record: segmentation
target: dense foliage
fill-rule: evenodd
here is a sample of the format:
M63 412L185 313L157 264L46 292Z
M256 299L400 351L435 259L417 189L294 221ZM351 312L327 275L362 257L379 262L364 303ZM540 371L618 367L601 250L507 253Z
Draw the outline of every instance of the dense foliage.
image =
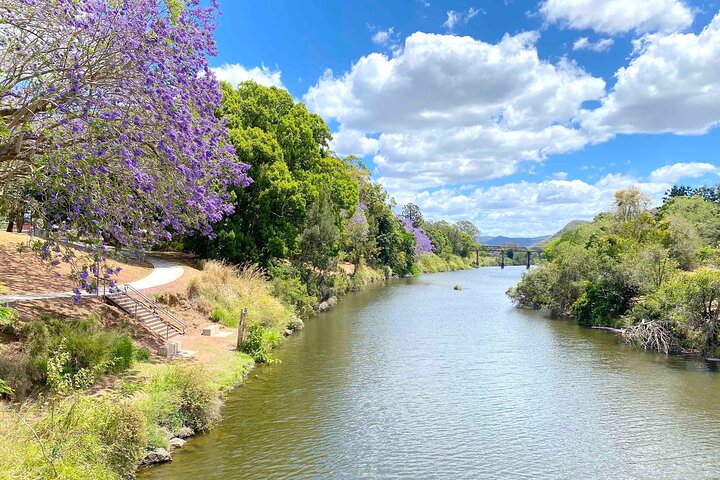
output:
M369 171L357 157L338 158L329 148L331 138L328 127L321 117L310 113L285 90L245 81L235 88L228 84L222 84L223 98L219 114L229 127L229 137L239 162L250 165L254 184L233 190L234 212L213 225L217 237L197 236L186 238L185 247L206 258L218 258L235 264L257 263L266 268L279 295L294 305L301 315L309 314L311 307L355 286L337 266L342 262L352 263L356 269L361 265L367 270L402 276L418 273L418 258L434 251L447 260L452 256L467 257L473 248L478 231L469 221L453 225L445 222L425 223L419 208L411 204L405 206L401 215L396 214L394 202L380 184L371 180Z
M720 203L715 196L698 194L715 190L708 188L690 190L676 187L668 192L663 205L656 209L649 209L649 198L634 188L616 192L614 210L599 215L591 222L566 231L546 246L542 265L526 274L520 284L508 293L519 306L548 310L560 315L568 315L587 325L623 327L627 339L639 345L666 353L691 350L710 355L718 354L720 322Z
M83 241L102 259L106 256L105 243L140 251L174 234L192 231L210 233L210 224L231 211L227 186L248 184L247 165L237 161L227 142L227 129L215 114L221 98L219 85L209 69L207 57L216 53L212 34L217 7L201 7L198 0L185 1L167 0L6 0L0 8L0 205L10 216L22 218L22 212L32 211L36 222L54 242L42 251L48 260L72 262L74 256L55 240ZM89 279L80 277L83 288L92 287Z
M131 367L139 353L135 344L127 333L116 328L104 328L95 315L81 320L64 320L48 317L26 323L21 328L7 323L4 330L22 340L23 350L12 355L10 354L0 357L0 375L13 389L17 398L24 398L33 391L40 391L47 387L50 374L49 363L52 357L60 350L65 351L60 368L64 374L74 375L81 371L91 372L91 376L87 379L92 383L105 373L116 373L124 371Z

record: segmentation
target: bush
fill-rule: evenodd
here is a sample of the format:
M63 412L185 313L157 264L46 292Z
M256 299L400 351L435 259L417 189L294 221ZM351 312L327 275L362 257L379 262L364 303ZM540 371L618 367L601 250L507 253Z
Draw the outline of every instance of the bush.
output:
M582 325L615 326L622 316L631 308L633 299L637 293L636 289L619 279L605 278L595 282L588 282L585 286L584 291L572 306L572 313Z
M247 337L241 347L241 351L251 356L259 363L271 363L275 360L270 351L281 342L282 336L278 331L271 328L264 327L258 324L255 324L250 327Z
M0 444L0 470L4 478L32 478L41 479L46 478L115 480L133 472L143 452L147 440L144 417L135 404L130 402L113 400L100 400L86 396L75 396L57 402L51 412L34 405L27 406L20 414L15 414L8 408L0 407L0 436L4 439Z
M147 347L143 347L138 349L137 349L135 353L135 359L140 362L148 362L150 359L150 351Z
M299 317L306 319L316 312L318 301L317 297L310 295L298 272L293 269L271 269L273 292L274 296L287 303L294 306L296 312Z
M145 394L142 401L142 408L151 424L168 429L172 433L184 426L189 427L196 431L206 431L212 428L219 419L220 410L219 389L213 382L209 375L198 366L182 365L169 367L149 380L145 388Z
M304 327L304 322L299 318L295 316L293 316L290 320L286 326L288 330L289 329L293 331L298 331L303 329Z
M67 374L74 374L81 370L91 371L95 374L118 373L131 367L137 355L136 346L127 333L117 329L102 329L97 317L91 316L86 319L68 321L45 317L38 321L29 322L23 326L20 335L24 343L23 353L10 357L0 358L0 374L16 392L19 398L23 398L29 394L33 388L45 385L47 378L47 366L50 356L63 344L69 355L63 368Z
M136 403L127 400L119 402L101 402L101 408L102 419L99 434L107 456L106 461L113 471L125 475L133 473L137 464L142 457L145 448L148 442L146 419L142 411Z
M0 306L0 333L4 333L10 335L15 334L15 327L14 323L17 317L17 312L13 309L8 307Z
M361 258L356 268L352 277L350 290L356 291L369 284L370 283L381 282L385 280L384 272L370 268L365 262L364 258Z
M418 257L417 262L417 268L420 273L433 273L460 270L472 268L472 263L469 259L453 254L443 254L439 256L433 253L425 253Z

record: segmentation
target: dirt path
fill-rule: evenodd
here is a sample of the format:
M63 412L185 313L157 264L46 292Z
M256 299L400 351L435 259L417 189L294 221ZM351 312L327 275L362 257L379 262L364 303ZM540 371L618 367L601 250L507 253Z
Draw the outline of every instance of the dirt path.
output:
M146 257L146 262L152 265L152 269L148 275L128 284L139 290L149 289L169 284L177 280L183 276L184 268L181 264L173 260L153 257ZM54 292L19 294L14 294L0 295L0 304L6 304L20 301L41 300L45 299L66 298L74 296L73 291L58 291ZM23 275L23 273L18 272L13 275Z

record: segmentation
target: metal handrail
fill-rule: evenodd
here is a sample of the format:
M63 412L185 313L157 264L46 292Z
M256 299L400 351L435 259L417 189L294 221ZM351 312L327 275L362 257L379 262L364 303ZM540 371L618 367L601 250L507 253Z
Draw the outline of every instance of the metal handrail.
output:
M187 325L171 313L159 305L144 294L130 285L125 283L122 287L128 296L137 302L137 300L127 294L129 290L138 295L148 303L152 309L153 313L157 313L158 311L170 319L172 324L174 323L173 327L180 331L183 335L188 329Z

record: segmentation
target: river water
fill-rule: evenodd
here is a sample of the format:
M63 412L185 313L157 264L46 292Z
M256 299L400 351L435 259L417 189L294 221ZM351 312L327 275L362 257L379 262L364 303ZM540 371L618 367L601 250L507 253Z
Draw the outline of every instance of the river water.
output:
M223 411L223 421L213 433L193 438L184 449L175 451L173 463L142 472L138 478L160 480L371 478L436 479L560 478L575 479L703 479L720 478L720 373L704 362L637 351L620 343L612 333L582 328L567 321L549 320L540 314L514 309L503 292L519 280L523 268L492 268L439 274L401 280L346 296L333 310L308 321L305 330L275 351L283 363L257 368L245 386L230 393ZM458 282L464 290L452 290Z

